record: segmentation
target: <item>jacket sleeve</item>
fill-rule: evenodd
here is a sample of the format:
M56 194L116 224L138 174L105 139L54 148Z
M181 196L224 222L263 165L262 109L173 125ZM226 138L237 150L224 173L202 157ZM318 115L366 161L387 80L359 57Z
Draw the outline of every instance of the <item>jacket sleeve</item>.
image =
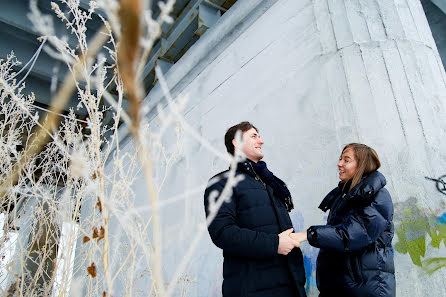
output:
M357 209L345 218L342 223L334 226L328 225L312 226L307 231L308 242L313 246L329 250L344 252L351 252L360 251L376 241L380 235L384 232L386 228L391 222L393 215L393 206L389 194L386 189L382 189L376 194L375 198L369 206Z
M215 217L209 225L208 230L213 243L218 247L222 249L224 253L236 256L254 258L267 258L276 256L278 251L278 245L279 239L277 234L270 234L256 231L245 228L240 228L237 224L237 211L236 207L235 194L233 193L229 201L224 202L218 211ZM206 217L209 217L209 195L214 191L221 193L224 187L225 181L220 181L207 188L205 192L204 199Z

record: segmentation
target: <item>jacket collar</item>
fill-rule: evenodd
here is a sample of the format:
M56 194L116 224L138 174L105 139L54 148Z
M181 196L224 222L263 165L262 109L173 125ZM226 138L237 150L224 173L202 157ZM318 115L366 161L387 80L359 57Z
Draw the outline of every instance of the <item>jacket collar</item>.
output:
M347 198L361 197L365 199L369 199L373 197L376 193L386 185L386 180L384 176L378 171L374 171L367 176L347 194Z
M384 176L379 171L375 171L362 178L359 184L354 187L345 195L345 199L362 199L363 202L367 202L367 201L372 199L376 193L386 185L386 180ZM319 206L320 209L325 212L330 209L335 199L340 195L341 191L339 187L336 187L325 197Z
M237 164L237 168L236 170L240 172L243 172L253 177L256 177L256 173L255 173L253 168L249 162L249 161L245 159L245 160L240 162Z

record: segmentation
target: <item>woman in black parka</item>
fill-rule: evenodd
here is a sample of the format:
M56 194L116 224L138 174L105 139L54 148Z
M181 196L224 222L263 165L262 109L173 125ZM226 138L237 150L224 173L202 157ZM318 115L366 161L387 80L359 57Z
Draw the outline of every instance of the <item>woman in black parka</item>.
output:
M312 226L305 232L291 234L294 238L300 241L308 240L311 245L320 249L316 267L317 284L321 297L333 296L370 297L374 296L395 297L395 283L392 241L394 232L393 223L393 205L389 192L385 189L386 181L385 177L376 170L381 166L377 153L371 148L363 144L354 143L346 145L338 162L340 184L324 198L319 208L324 211L330 210L326 225Z

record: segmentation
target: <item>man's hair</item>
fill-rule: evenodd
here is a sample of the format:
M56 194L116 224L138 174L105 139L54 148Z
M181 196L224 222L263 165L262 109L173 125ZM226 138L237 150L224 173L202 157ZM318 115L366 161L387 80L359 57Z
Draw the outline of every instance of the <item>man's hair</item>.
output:
M225 140L225 145L228 153L229 153L234 156L234 151L235 149L233 144L232 141L234 138L237 131L240 130L242 133L247 131L253 128L258 132L258 129L249 122L247 121L243 121L238 124L233 126L228 129L226 133L224 138Z
M364 144L355 143L351 143L346 145L342 151L342 154L347 148L352 148L354 152L357 163L357 169L352 179L352 183L349 190L356 186L360 182L362 177L371 173L379 169L381 165L378 155L374 149Z

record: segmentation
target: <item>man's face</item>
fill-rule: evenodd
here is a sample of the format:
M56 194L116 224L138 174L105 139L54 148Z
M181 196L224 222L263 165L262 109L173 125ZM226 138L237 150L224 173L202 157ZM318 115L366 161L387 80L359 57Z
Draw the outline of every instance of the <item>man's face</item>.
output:
M252 128L242 133L242 136L244 144L242 148L243 153L247 156L246 157L252 161L256 162L260 161L263 157L264 155L261 148L264 142L263 141L260 137L256 129ZM235 141L233 141L235 147Z

